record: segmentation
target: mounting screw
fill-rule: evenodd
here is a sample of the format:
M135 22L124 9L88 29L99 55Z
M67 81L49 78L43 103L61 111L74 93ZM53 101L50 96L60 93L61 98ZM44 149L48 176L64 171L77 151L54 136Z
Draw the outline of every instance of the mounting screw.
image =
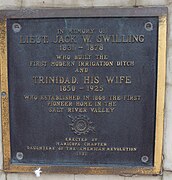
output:
M1 96L4 97L6 96L6 92L1 92Z
M22 160L24 156L22 152L18 152L16 153L16 157L18 160Z
M143 156L142 155L141 160L143 163L147 163L149 159L148 156Z
M153 29L153 24L150 22L145 23L145 26L144 26L147 31L152 31Z
M12 26L13 31L16 33L20 32L21 28L22 28L20 24L18 23L14 23Z

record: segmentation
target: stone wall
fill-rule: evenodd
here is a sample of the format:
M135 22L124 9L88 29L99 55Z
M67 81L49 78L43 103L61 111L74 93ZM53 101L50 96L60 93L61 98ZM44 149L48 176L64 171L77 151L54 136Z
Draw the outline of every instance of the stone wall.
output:
M40 180L172 180L172 40L172 0L0 0L0 9L10 9L33 8L55 8L59 7L63 8L72 7L82 7L80 8L89 7L111 6L116 7L128 7L139 6L143 7L154 6L167 6L169 11L168 16L168 32L167 39L168 37L167 44L167 67L166 90L165 115L164 137L163 156L164 156L163 165L163 173L159 176L137 176L127 177L112 175L65 175L51 174L41 175ZM37 179L33 173L30 174L26 173L4 173L2 165L2 138L0 132L0 180L32 180Z

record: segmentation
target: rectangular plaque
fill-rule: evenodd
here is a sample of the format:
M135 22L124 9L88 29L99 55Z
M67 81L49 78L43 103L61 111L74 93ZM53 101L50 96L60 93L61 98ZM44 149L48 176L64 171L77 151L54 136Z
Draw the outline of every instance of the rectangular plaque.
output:
M140 174L160 174L162 153L163 113L165 85L166 17L167 12L166 8L142 8L122 9L106 8L102 9L36 10L6 11L1 11L0 33L1 47L0 51L1 69L2 126L3 130L4 164L4 170L8 172L32 172L40 167L43 172L102 174L123 174L127 173Z

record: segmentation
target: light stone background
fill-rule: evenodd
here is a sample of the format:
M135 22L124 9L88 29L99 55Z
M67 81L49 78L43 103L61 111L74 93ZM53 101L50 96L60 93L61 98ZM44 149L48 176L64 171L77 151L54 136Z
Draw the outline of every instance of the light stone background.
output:
M0 9L10 9L33 8L57 8L61 7L65 8L70 7L82 7L80 8L89 7L94 7L107 6L120 7L147 6L145 7L152 6L164 6L168 7L169 12L168 17L168 24L167 57L167 67L166 90L165 114L164 138L163 155L164 156L163 167L163 171L161 176L137 176L127 177L112 175L65 175L51 174L53 175L48 174L46 175L42 174L40 178L36 178L33 173L28 174L22 173L9 173L7 174L3 173L2 162L2 138L0 132L0 180L37 180L35 179L42 180L172 180L172 0L0 0Z

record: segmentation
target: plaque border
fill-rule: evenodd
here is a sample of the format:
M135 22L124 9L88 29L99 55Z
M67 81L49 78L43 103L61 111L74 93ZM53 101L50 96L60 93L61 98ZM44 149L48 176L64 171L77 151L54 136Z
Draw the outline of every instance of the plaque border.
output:
M40 167L43 173L75 174L117 174L121 175L130 174L161 174L163 137L164 113L165 87L166 73L166 60L167 18L167 13L168 9L165 7L134 8L115 8L106 7L102 8L87 8L57 9L32 9L10 10L4 10L0 11L0 79L1 101L2 140L3 146L3 168L5 172L33 172ZM6 23L8 18L35 18L68 17L136 17L134 16L141 17L155 17L155 16L159 18L158 29L158 60L157 75L157 79L156 112L155 136L154 159L154 167L112 167L82 166L84 167L75 166L41 165L42 166L37 165L15 164L11 164L10 141L10 132L9 109L9 102L8 83L7 48L7 27Z

